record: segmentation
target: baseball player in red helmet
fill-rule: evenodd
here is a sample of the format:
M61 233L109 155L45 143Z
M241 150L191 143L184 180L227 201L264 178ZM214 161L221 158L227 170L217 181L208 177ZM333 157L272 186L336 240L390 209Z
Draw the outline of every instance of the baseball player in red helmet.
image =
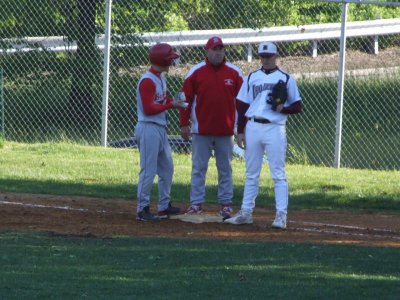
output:
M223 217L230 217L233 211L231 206L233 197L232 169L231 164L233 148L233 138L236 112L235 99L243 81L243 76L241 70L233 64L226 62L224 44L220 37L211 37L205 45L206 59L190 69L185 78L183 88L189 106L187 110L180 110L181 134L184 139L192 138L192 168L190 198L190 205L186 213L193 214L203 213L202 205L205 201L205 183L209 160L213 151L216 159L216 165L218 173L218 199L220 206L219 214Z
M137 104L138 122L135 128L135 134L138 147L140 154L140 170L137 188L137 220L150 221L158 221L171 215L179 213L180 209L172 206L170 200L170 192L172 183L173 171L173 163L166 128L168 124L167 119L167 110L175 108L185 108L185 102L181 101L173 101L167 94L167 82L164 73L168 72L173 60L179 57L170 45L165 43L159 43L150 48L149 55L151 66L142 76L139 81L137 88ZM150 212L150 198L153 182L156 175L158 175L158 188L159 192L158 207L158 215L155 215Z
M290 75L278 67L276 63L278 54L276 44L269 42L259 44L258 53L262 66L247 76L237 96L238 104L238 129L237 142L239 147L245 147L246 177L241 210L233 217L225 220L225 223L234 224L249 224L253 222L252 216L259 187L259 178L262 167L264 152L267 156L270 171L274 184L276 215L271 227L283 229L287 227L288 183L285 168L287 141L285 125L289 114L295 114L302 111L302 102L295 79ZM280 104L271 105L271 97L278 82L284 86L285 102Z

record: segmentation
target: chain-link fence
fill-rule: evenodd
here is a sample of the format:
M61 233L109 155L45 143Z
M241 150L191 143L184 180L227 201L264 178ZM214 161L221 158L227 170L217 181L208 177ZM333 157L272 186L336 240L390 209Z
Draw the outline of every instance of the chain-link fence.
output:
M398 96L400 77L400 8L397 3L374 1L293 1L223 0L219 1L167 0L160 3L150 0L58 0L0 0L0 66L4 77L0 99L2 134L6 140L29 142L57 141L62 140L99 145L105 136L107 145L122 145L132 137L137 118L135 93L138 79L148 67L147 54L149 46L160 41L169 41L181 54L181 59L170 70L168 77L169 91L171 95L180 90L183 79L190 67L204 59L203 47L209 36L220 35L225 40L227 59L240 67L245 75L261 65L256 56L257 43L266 40L277 41L280 54L279 66L295 75L305 106L304 113L290 117L287 125L289 145L288 158L289 162L333 166L340 152L340 165L347 167L383 169L400 169L399 151L400 147L400 100ZM177 111L171 109L169 132L171 139L180 133ZM110 34L111 42L108 62L106 13L112 10ZM179 148L188 146L177 139L172 143ZM109 77L103 74L109 65ZM345 52L339 52L345 43ZM347 22L343 30L344 18Z

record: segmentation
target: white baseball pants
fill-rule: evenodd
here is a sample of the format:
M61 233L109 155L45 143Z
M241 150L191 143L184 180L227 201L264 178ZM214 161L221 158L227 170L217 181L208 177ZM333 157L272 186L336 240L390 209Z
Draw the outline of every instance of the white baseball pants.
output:
M287 213L288 201L288 184L286 175L285 166L287 143L286 130L285 125L280 125L271 123L267 124L262 124L251 121L248 121L245 129L246 149L245 153L246 169L246 177L242 205L242 209L253 212L255 205L255 201L259 191L259 179L263 163L263 156L266 152L271 176L274 182L275 204L277 212Z

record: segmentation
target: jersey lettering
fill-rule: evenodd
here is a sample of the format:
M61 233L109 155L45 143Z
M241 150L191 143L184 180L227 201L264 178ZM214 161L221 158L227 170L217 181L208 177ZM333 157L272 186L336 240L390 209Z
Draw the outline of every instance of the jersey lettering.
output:
M165 95L161 94L158 94L158 92L155 96L155 98L154 103L157 104L161 104L159 105L165 104L166 100Z
M272 89L274 85L275 84L265 83L264 84L256 85L253 86L253 100L256 99L259 94L266 90L272 90Z

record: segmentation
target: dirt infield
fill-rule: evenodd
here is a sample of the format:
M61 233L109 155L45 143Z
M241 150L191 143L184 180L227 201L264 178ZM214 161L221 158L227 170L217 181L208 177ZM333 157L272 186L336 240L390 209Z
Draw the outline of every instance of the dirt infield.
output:
M249 240L310 243L347 244L371 246L383 246L400 247L400 215L383 213L322 211L318 210L290 210L287 230L278 230L269 228L274 216L274 211L257 208L254 215L254 224L237 226L219 223L210 223L196 224L184 222L177 220L164 220L157 223L135 221L135 202L118 199L107 200L95 198L11 193L0 193L0 231L13 230L45 232L57 235L67 235L104 238L116 236L142 236L205 239ZM208 204L205 208L209 214L216 214L217 206Z

